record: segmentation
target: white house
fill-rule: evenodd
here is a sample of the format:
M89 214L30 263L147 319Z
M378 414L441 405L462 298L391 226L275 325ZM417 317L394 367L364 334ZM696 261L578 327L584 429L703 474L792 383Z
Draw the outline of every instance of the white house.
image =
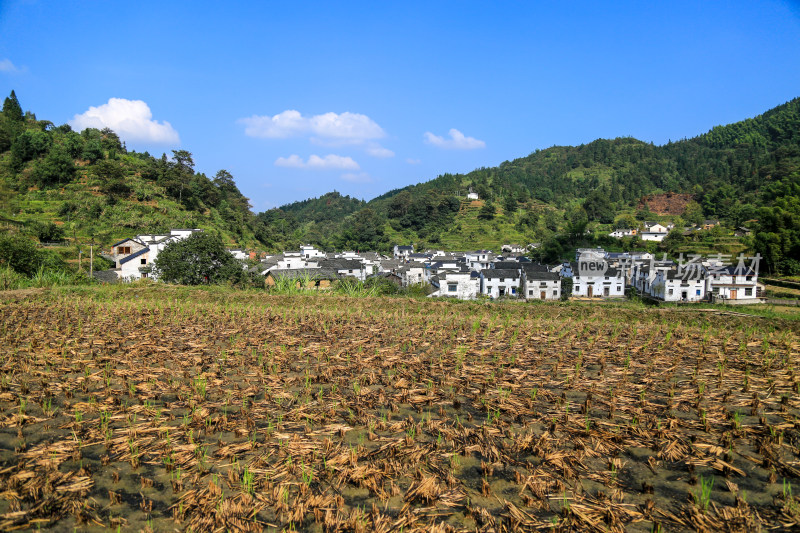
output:
M152 277L151 266L156 259L159 252L170 243L184 239L193 233L203 231L202 229L172 229L169 234L142 234L135 237L122 240L112 245L112 252L116 265L115 271L119 279L132 280L143 278Z
M521 288L521 275L520 270L508 269L485 269L480 272L481 288L481 293L492 298L509 297L517 297Z
M305 258L301 251L288 251L283 253L283 256L278 260L277 265L278 269L283 270L291 270L313 268L319 268L319 258Z
M561 297L561 277L556 273L552 273L548 271L543 271L539 269L523 269L523 298L531 300L559 300Z
M352 259L322 259L317 263L319 268L325 269L334 272L341 277L351 276L361 281L365 281L367 274L364 264L360 261Z
M403 286L408 286L427 282L428 271L425 264L417 262L409 262L396 270L396 273L401 276L403 282Z
M156 254L147 246L134 253L126 256L117 260L118 267L115 269L119 279L134 280L142 278L146 278L150 276L149 267L154 259Z
M306 259L316 258L320 258L325 257L325 253L317 249L311 245L302 245L300 248L300 256Z
M672 261L657 261L651 260L644 262L638 262L634 261L631 277L629 282L639 293L653 296L654 294L651 286L660 272L663 272L675 269L677 265Z
M395 259L400 259L407 260L410 254L414 252L413 246L407 246L395 245L394 247L393 254Z
M523 246L516 244L503 244L500 250L504 253L522 254L526 252L527 248Z
M706 297L707 281L704 271L701 275L697 275L687 272L680 272L675 269L661 269L656 272L655 277L649 285L648 294L653 297L668 302L695 302L703 300Z
M749 268L730 266L724 267L712 267L709 269L708 284L708 289L714 297L714 300L731 301L738 303L754 303L758 302L758 276L757 272Z
M436 255L428 261L428 265L432 270L451 269L459 269L463 261L453 255Z
M465 255L466 264L469 269L478 271L489 268L495 257L495 255L489 250L480 250L472 252L467 252Z
M607 268L603 271L589 271L579 268L573 270L573 284L572 295L575 297L584 297L593 298L598 297L607 298L624 297L625 281L622 271L614 268Z
M231 255L238 260L244 261L248 259L249 259L249 255L245 250L239 249L232 249L228 250Z
M619 238L632 237L638 235L638 230L634 228L633 229L619 228L608 234L612 237Z
M464 300L468 300L475 299L480 292L480 278L476 272L470 272L466 270L451 270L442 272L431 279L431 283L437 290L429 296L434 297L452 297Z
M467 195L467 199L470 200L479 200L479 196L476 192L475 193L471 187L470 187Z
M659 242L664 240L668 233L668 228L658 223L654 223L645 229L641 234L641 239L644 241L655 241Z

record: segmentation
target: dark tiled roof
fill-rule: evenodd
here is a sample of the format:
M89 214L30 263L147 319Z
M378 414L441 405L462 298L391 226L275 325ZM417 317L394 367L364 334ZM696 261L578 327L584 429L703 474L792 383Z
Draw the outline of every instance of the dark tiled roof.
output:
M536 263L525 263L521 265L524 272L527 274L535 272L550 272L548 266Z
M133 259L142 255L150 250L150 247L146 247L120 260L120 264L124 264Z
M484 278L507 278L514 279L519 278L520 274L517 270L505 269L490 269L482 271Z
M119 281L119 277L114 269L107 270L93 271L93 277L99 281L106 283L116 283Z
M525 276L528 281L557 281L561 279L559 274L545 271L525 271Z
M139 242L132 238L126 238L124 239L111 245L112 248L116 247L119 245L128 241L132 241L138 244L140 244Z
M501 270L504 269L514 270L518 269L522 267L522 265L516 261L499 261L492 264L492 268Z
M345 259L325 259L318 262L320 268L326 268L340 270L360 270L363 266L361 262L357 260Z

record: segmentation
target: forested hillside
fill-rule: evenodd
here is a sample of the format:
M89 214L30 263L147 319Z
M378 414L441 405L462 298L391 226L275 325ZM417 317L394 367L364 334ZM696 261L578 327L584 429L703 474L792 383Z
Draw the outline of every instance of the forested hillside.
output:
M545 242L567 233L581 232L589 224L629 224L632 217L649 218L652 214L637 207L642 196L665 192L690 193L693 198L679 222L698 222L705 218L719 219L731 229L746 224L757 231L751 247L765 256L771 269L800 272L800 191L800 97L752 119L714 128L705 134L660 146L630 138L602 139L581 146L555 146L491 168L481 168L467 174L445 174L430 181L389 192L365 204L371 211L369 218L383 220L379 242L468 248L515 239L519 242ZM277 234L276 240L310 240L326 246L344 242L359 244L359 236L352 233L353 224L342 219L329 221L325 226L311 225L312 233L302 231L308 221L298 214L297 203L264 214L272 220L292 220L291 233ZM477 206L463 200L470 186L479 194L482 203ZM359 213L341 215L357 222ZM370 233L363 241L376 242L376 236ZM349 239L343 239L343 227L350 230Z
M113 131L89 128L77 133L67 124L57 126L46 120L38 120L32 112L23 113L14 91L5 99L0 117L0 216L5 224L38 237L41 241L84 240L94 239L102 244L109 244L119 238L142 233L159 233L174 228L198 227L219 232L230 245L257 245L257 221L251 212L248 199L243 196L229 172L221 170L212 178L195 172L192 154L185 150L172 151L172 157L157 157L128 150Z
M628 226L654 218L641 197L667 192L691 195L683 213L670 219L680 225L715 217L731 228L747 225L756 233L739 244L765 256L769 271L800 274L800 99L794 99L759 116L730 125L714 127L707 134L658 146L631 138L601 139L581 146L555 146L491 168L480 168L466 174L444 174L430 181L394 190L367 202L335 192L254 215L230 173L222 169L211 178L195 171L191 153L181 149L160 157L128 150L113 131L92 129L74 132L68 124L57 126L23 110L13 92L5 99L0 117L0 222L45 241L94 239L103 245L136 233L161 232L177 227L201 227L219 232L229 245L263 246L272 251L295 248L306 241L326 248L388 251L394 243L453 249L498 248L501 243L543 243L541 259L554 261L585 241L586 229L597 228L598 235L615 226ZM479 194L479 202L465 200L470 187ZM680 251L678 235L666 250Z

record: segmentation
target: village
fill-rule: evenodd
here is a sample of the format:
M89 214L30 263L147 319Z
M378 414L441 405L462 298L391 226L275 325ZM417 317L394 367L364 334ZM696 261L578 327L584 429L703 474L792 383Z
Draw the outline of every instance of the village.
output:
M288 280L293 281L297 288L312 290L329 290L337 280L348 278L364 283L371 278L383 278L401 287L424 286L431 297L455 298L460 300L489 299L550 300L581 299L621 299L631 295L655 301L688 303L699 302L738 304L764 303L765 287L758 282L759 257L699 256L681 257L676 261L647 252L608 252L600 248L577 249L574 260L555 265L545 265L534 262L526 256L531 246L504 245L499 254L489 250L458 252L439 250L415 251L412 245L395 245L391 256L370 252L348 251L329 253L304 244L299 250L258 257L255 253L237 249L229 250L252 274L264 277L264 285L268 289ZM161 250L171 243L184 239L201 229L175 229L163 235L139 235L115 243L106 258L114 261L115 269L106 272L105 280L132 281L143 278L155 278L152 265Z

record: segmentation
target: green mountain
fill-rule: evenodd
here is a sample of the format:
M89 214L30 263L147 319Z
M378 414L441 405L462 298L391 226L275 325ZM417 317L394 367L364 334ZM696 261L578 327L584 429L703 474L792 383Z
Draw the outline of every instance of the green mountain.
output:
M13 91L5 100L0 118L0 218L8 226L16 226L44 241L57 241L66 238L85 242L92 238L104 245L135 234L164 232L172 228L202 228L220 233L230 245L251 246L259 244L256 234L257 221L251 212L248 199L243 196L229 173L221 169L212 179L195 172L191 153L184 150L174 151L171 159L128 150L113 131L88 128L80 133L73 131L69 125L56 126L45 120L39 120L30 112L24 114Z
M75 132L67 125L58 126L24 112L13 92L5 99L0 117L0 222L49 241L67 238L85 242L92 237L103 245L136 233L155 233L178 227L200 227L220 233L229 245L264 246L275 252L309 242L327 248L388 251L394 243L452 249L498 248L505 243L545 243L539 252L543 260L554 260L569 254L571 247L588 244L617 246L621 243L600 237L615 226L629 226L643 220L671 220L679 224L715 217L732 229L745 224L756 231L752 237L739 240L721 233L709 241L684 243L682 235L674 235L660 248L669 252L746 250L761 253L769 270L800 275L800 97L759 116L712 130L700 136L658 146L631 138L601 139L581 146L556 146L489 168L480 168L466 174L444 174L429 181L390 191L366 203L335 192L254 215L229 172L221 169L212 179L194 171L191 152L174 150L170 159L128 150L113 131L92 129ZM690 200L679 214L658 217L641 198L662 193L681 193ZM465 199L470 188L481 197L477 202ZM641 246L627 241L620 246Z
M743 244L767 257L769 267L786 271L800 268L800 230L797 201L800 184L800 97L758 116L726 126L719 126L702 135L660 146L630 138L602 139L581 146L555 146L491 168L481 168L466 174L445 174L427 182L394 190L374 199L350 215L342 211L324 227L303 216L304 211L294 203L261 215L273 221L291 220L291 234L274 231L273 240L288 242L311 241L325 246L363 248L367 242L386 249L393 243L464 249L486 247L497 248L504 243L544 242L566 234L583 234L586 226L606 229L635 217L651 219L658 217L639 205L643 196L670 192L690 194L692 199L679 222L699 222L704 218L719 219L732 228L747 224L757 230L754 240ZM369 220L379 221L378 236L373 229L362 237L353 231ZM481 196L479 202L465 201L465 195L470 187Z
M269 247L277 250L297 247L301 244L308 242L322 243L327 241L330 235L342 232L342 224L345 219L365 206L367 202L346 196L334 191L320 197L300 201L260 213L256 216L258 228L257 233L258 239Z

